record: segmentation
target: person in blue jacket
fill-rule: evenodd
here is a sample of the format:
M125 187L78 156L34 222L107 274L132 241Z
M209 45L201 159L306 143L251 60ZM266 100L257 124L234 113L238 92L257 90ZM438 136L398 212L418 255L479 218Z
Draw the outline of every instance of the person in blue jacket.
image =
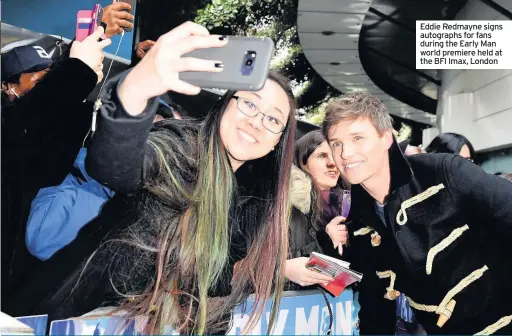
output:
M82 227L98 216L103 205L114 196L114 192L89 176L85 168L85 159L87 155L87 148L81 148L71 171L60 185L41 189L31 204L30 214L28 219L25 239L26 245L30 253L39 259L44 261L48 259L55 253L73 241ZM176 106L172 107L164 101L160 99L160 106L154 122L168 118L182 118L177 112L181 108Z

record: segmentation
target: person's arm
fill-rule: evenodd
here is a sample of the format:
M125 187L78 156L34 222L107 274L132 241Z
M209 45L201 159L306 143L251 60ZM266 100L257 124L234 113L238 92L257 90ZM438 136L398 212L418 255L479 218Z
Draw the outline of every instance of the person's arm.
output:
M486 225L489 230L494 230L498 236L512 238L512 183L498 176L486 173L483 169L460 156L456 155L446 155L442 161L442 171L445 180L449 187L448 190L453 193L454 198L458 200L464 211L468 211L468 216L481 219L481 223Z
M211 47L220 47L226 44L225 38L210 36L204 27L188 22L161 36L155 45L139 64L128 72L111 81L105 89L102 99L101 116L98 121L98 128L93 138L86 164L86 169L93 178L116 192L129 193L140 187L144 172L143 166L146 162L146 171L151 171L152 161L160 161L162 166L167 165L167 160L158 141L147 141L158 103L157 97L169 91L193 95L199 93L201 89L179 79L179 73L183 71L201 71L218 72L223 70L215 66L215 62L196 59L185 61L181 58L182 54L195 49ZM169 181L168 174L167 177L162 177L161 182ZM174 152L168 156L175 157ZM183 164L177 160L178 165Z
M70 106L83 102L94 88L97 82L98 78L95 72L81 60L76 58L68 58L62 62L45 76L44 79L25 95L21 97L16 102L17 110L23 112L23 119L28 127L32 126L36 129L41 127L40 122L48 121L47 123L55 122L73 112L68 110Z
M100 15L101 21L107 24L105 35L109 38L122 33L123 32L123 28L129 31L133 29L133 24L134 16L125 10L131 10L130 4L123 2L115 2L111 4L102 8Z
M147 153L149 161L151 149L146 145L158 105L158 98L151 99L142 113L135 116L128 114L119 99L118 93L119 87L129 73L128 71L113 78L106 83L102 97L103 104L100 110L101 116L98 120L98 126L91 143L86 161L86 169L93 178L116 192L129 193L141 186L143 163Z
M103 28L98 28L94 33L82 42L75 42L71 49L69 58L57 64L33 89L16 101L15 106L15 125L22 128L27 135L22 139L11 139L22 153L24 147L29 148L44 143L43 138L56 133L63 127L73 127L71 122L77 118L73 113L92 91L99 79L103 77L102 68L103 53L102 49L112 42L108 39L98 43L97 39L103 34Z

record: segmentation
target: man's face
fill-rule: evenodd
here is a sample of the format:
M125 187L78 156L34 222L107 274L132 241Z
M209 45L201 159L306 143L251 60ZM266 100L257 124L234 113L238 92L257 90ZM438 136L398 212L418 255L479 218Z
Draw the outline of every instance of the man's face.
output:
M46 69L38 72L26 73L21 74L19 83L13 83L9 84L9 92L7 92L12 99L13 101L16 97L10 89L12 88L16 94L20 97L24 95L28 92L39 82L45 77L49 70L50 69Z
M328 132L328 136L329 144L333 152L333 156L336 163L342 174L350 184L362 184L375 176L379 176L379 174L388 164L388 150L392 143L393 139L391 131L386 131L381 135L373 125L369 118L361 117L355 120L342 121L330 128Z

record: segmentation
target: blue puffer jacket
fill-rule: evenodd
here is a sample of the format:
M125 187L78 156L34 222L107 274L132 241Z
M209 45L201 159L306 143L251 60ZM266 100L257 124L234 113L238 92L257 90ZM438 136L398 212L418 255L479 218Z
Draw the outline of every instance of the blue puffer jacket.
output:
M114 192L103 186L88 175L85 169L86 148L81 148L71 171L60 185L41 189L31 205L31 210L27 224L26 239L26 244L30 253L42 260L47 260L56 252L74 240L78 234L79 230L98 215L104 203L114 196Z
M44 261L50 258L53 254L73 241L76 237L80 229L97 216L105 202L114 196L114 192L97 182L88 175L85 169L86 148L82 148L79 153L74 163L72 171L60 185L41 189L32 203L25 238L26 245L31 254ZM160 98L157 113L164 118L175 118L179 116L171 106Z

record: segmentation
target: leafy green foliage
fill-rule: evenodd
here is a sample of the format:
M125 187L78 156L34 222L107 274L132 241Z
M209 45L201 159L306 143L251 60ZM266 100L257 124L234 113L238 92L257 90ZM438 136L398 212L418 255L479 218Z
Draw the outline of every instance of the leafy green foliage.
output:
M272 38L275 43L276 51L271 63L271 68L280 72L289 77L292 83L300 85L301 89L295 90L296 96L305 100L299 99L299 105L310 106L316 106L325 99L327 94L334 90L331 86L321 79L311 67L304 55L302 47L299 42L296 25L298 0L214 0L203 8L198 10L194 21L207 27L212 33L223 34L230 34Z

